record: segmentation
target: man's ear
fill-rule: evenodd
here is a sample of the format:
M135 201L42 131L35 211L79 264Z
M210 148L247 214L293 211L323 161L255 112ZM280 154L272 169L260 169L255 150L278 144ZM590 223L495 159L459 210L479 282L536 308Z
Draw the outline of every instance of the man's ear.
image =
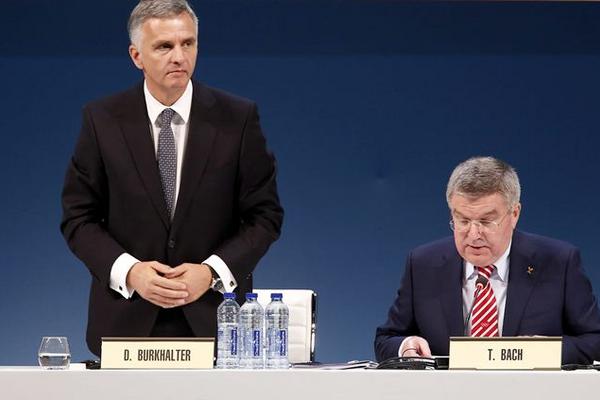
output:
M143 66L142 57L140 52L135 45L131 44L130 43L129 49L129 53L130 57L135 65L138 69L143 70Z
M517 204L512 212L513 224L513 229L515 229L519 218L520 216L521 210L522 208L521 203L517 203Z

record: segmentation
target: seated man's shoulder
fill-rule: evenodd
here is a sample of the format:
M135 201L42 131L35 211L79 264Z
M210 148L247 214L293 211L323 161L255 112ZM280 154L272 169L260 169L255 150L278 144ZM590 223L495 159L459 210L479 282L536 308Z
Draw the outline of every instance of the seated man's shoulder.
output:
M566 241L553 238L532 233L520 231L515 231L513 238L513 245L520 245L530 249L540 255L544 255L545 254L555 256L559 254L567 255L578 249L572 244Z
M412 257L416 258L438 256L444 257L450 255L457 255L457 253L453 237L449 236L427 243L423 244L413 249L411 252Z

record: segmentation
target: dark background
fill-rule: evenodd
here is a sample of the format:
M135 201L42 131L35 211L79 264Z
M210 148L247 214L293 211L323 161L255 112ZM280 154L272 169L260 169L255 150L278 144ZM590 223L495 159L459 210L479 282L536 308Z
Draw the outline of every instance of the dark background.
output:
M571 2L534 2L266 1L233 1L191 1L200 19L200 48L196 79L258 101L264 131L279 162L279 188L286 214L283 235L256 269L256 287L311 288L319 293L317 358L322 361L374 358L372 344L375 327L383 322L399 283L408 249L450 233L444 186L454 165L473 155L493 155L508 161L518 169L523 187L521 229L567 240L579 246L597 295L600 291L599 205L598 106L600 102L600 4ZM79 130L82 104L133 85L142 78L127 56L126 19L136 2L123 0L83 1L2 0L3 21L0 25L1 139L0 178L3 182L0 265L0 365L34 365L40 338L45 335L68 335L75 361L90 357L84 341L89 273L68 250L59 231L60 195L64 173Z

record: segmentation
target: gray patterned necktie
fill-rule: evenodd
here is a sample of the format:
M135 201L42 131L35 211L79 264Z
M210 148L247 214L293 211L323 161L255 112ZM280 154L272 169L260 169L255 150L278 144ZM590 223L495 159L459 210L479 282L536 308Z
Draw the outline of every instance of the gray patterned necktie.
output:
M159 134L157 155L159 168L164 196L170 219L173 214L175 196L177 169L177 155L174 136L171 126L171 122L176 112L169 108L165 108L158 117L161 129Z

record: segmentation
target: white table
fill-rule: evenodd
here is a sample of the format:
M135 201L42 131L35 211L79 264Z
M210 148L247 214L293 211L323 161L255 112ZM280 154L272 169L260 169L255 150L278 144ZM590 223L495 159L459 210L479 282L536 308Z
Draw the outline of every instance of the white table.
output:
M488 400L564 400L597 399L600 395L600 372L594 371L535 372L447 371L388 371L366 370L329 371L317 370L250 371L196 370L83 370L75 368L63 371L45 371L35 367L0 367L0 399L13 400L55 399L100 400L115 399L208 400L229 399L233 400L258 399L262 400L331 399L355 400L376 399L432 399L481 400L482 393L487 393Z

